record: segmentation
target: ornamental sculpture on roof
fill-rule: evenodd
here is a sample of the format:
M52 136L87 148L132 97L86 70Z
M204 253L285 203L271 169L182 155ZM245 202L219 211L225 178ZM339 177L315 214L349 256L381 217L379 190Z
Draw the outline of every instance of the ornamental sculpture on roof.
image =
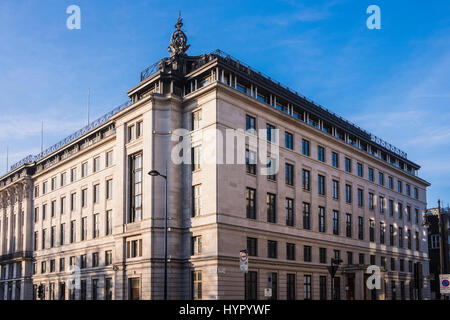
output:
M183 25L183 24L181 16L181 11L179 14L178 20L175 26L176 30L172 33L170 45L169 44L168 50L171 54L171 57L181 55L185 55L185 53L191 45L187 45L187 37L185 33L180 29Z

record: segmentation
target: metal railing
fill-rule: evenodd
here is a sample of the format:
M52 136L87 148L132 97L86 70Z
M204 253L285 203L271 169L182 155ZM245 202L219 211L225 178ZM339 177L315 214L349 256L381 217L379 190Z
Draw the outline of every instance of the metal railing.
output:
M29 163L36 162L48 155L60 149L76 139L97 128L106 122L114 115L128 107L131 103L131 100L126 102L100 117L84 127L55 144L36 155L29 155L23 159L16 163L11 166L10 169L12 171L21 166Z
M149 77L155 73L159 70L159 62L161 61L158 61L147 68L143 71L141 73L141 82Z

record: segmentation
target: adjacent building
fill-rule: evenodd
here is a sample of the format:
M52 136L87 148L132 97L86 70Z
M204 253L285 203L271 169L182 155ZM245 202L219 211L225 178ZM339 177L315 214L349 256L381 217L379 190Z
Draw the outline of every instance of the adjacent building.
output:
M128 102L37 156L30 156L15 165L0 180L0 299L159 299L163 298L164 268L164 219L166 203L169 217L168 247L169 299L265 299L265 289L270 288L274 299L413 299L430 297L427 234L423 222L428 182L419 177L420 166L409 160L404 152L340 117L221 51L195 56L185 54L188 47L180 17L169 48L171 54L142 72L139 84L128 91ZM365 286L368 265L378 265L381 270L381 289L370 290ZM249 256L248 274L240 273L239 252L245 249ZM343 260L332 284L327 268L332 259ZM146 174L154 169L165 175L168 180ZM239 137L244 137L244 145L233 145ZM268 165L279 170L264 172ZM414 284L415 269L420 283ZM180 142L189 146L179 151ZM236 153L227 161L231 149ZM166 202L165 182L169 190ZM188 161L177 162L180 157Z

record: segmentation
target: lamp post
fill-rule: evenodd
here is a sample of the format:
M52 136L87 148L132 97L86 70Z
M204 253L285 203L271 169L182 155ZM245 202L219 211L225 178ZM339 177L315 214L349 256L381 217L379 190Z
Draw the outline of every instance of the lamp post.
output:
M165 215L164 240L164 300L167 300L167 275L168 253L168 201L167 180L167 176L162 174L155 170L151 170L148 174L153 177L155 177L159 176L165 179Z
M334 278L339 266L343 261L341 259L333 258L331 260L331 264L328 268L327 266L329 272L331 276L331 300L334 300Z

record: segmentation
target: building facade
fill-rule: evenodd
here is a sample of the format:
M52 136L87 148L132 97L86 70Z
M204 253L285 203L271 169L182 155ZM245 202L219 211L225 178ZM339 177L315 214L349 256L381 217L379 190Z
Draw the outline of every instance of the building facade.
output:
M442 208L439 216L439 208L434 208L427 210L427 214L426 218L428 227L428 247L430 263L430 273L431 279L430 283L431 289L431 295L432 299L441 299L439 274L448 274L449 270L450 252L450 237L449 239L450 229L449 221L450 213L450 208L446 208ZM442 231L440 229L440 216L444 219ZM441 265L441 246L444 250L442 257L444 258Z
M186 55L188 47L180 18L169 47L171 54L142 72L140 83L128 91L130 101L37 156L31 156L16 164L0 181L1 206L0 215L0 299L162 299L164 279L164 219L167 202L168 217L168 294L170 299L265 299L265 289L271 288L271 299L403 299L429 298L430 294L426 229L422 226L428 183L418 176L419 166L408 159L406 154L221 51L195 56ZM381 288L370 290L365 286L369 264L381 269ZM247 250L249 258L248 273L240 273L239 256L240 250ZM332 258L342 261L333 282L327 269ZM420 290L413 285L414 269L420 270ZM152 177L146 173L156 169L168 178ZM265 172L269 165L280 170ZM244 145L234 145L240 136Z

